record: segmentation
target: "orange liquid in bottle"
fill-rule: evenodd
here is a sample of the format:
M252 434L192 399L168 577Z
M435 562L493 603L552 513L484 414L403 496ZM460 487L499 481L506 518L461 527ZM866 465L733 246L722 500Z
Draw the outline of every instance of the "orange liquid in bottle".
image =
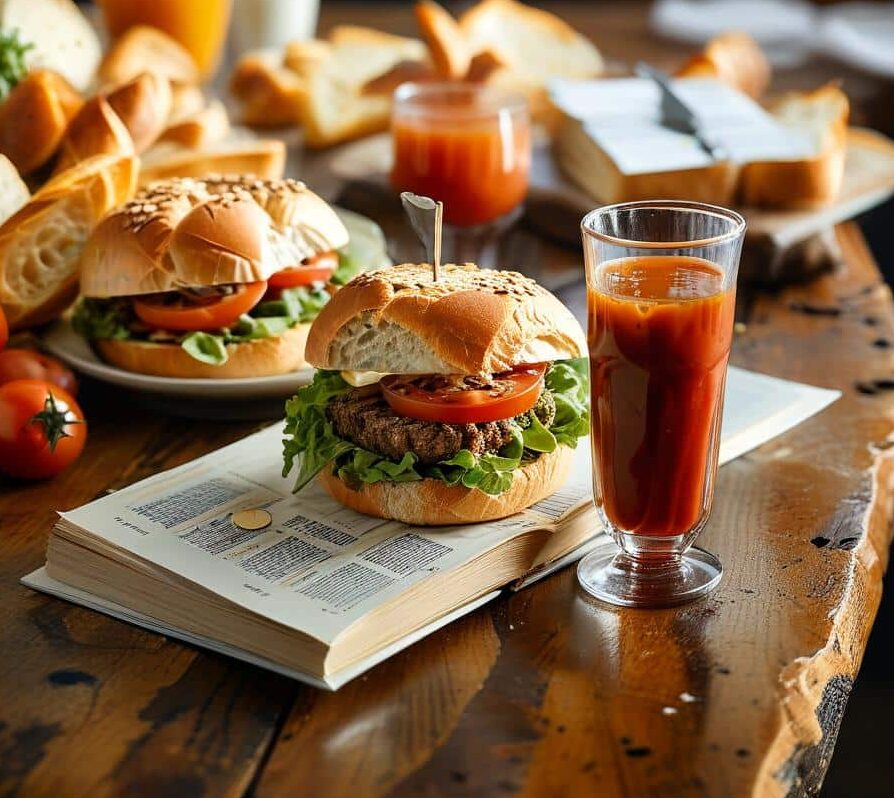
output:
M681 256L654 256L613 261L601 265L589 293L591 388L594 474L596 499L611 522L622 531L653 536L679 535L692 530L707 513L711 502L727 363L731 345L735 303L735 288L724 289L722 271L709 261Z
M480 119L450 119L448 105L440 118L395 119L393 124L394 160L391 181L395 189L428 196L445 203L444 220L448 224L467 226L490 222L510 212L523 201L527 189L531 155L530 129L527 120L517 120L507 113Z
M193 56L203 77L208 78L213 74L219 62L228 29L232 0L99 0L107 26L112 37L118 36L128 28L138 24L153 26L163 31L182 44Z

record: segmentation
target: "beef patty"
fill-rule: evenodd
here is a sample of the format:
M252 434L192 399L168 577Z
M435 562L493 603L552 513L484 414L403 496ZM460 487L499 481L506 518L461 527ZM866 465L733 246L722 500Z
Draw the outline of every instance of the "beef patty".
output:
M499 421L482 423L452 424L417 420L397 415L383 398L377 385L352 390L331 400L326 409L327 416L337 435L361 447L398 461L409 451L414 453L422 464L432 464L450 458L462 449L467 449L476 455L498 451L512 439L510 421Z

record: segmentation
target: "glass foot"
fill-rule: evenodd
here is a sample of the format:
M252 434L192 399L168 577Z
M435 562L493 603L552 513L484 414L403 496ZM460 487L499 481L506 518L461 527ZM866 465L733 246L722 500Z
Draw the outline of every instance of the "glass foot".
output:
M652 608L671 606L688 602L704 596L718 585L722 575L722 565L715 556L699 548L691 547L681 556L676 556L660 564L644 564L623 553L611 537L607 537L579 562L577 569L578 582L585 591L596 598L614 605L629 607Z

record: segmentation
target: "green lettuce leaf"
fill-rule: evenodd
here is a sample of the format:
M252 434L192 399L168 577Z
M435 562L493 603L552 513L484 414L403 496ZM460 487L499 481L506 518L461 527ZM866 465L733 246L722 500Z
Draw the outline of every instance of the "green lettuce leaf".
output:
M283 477L296 469L295 491L301 490L323 467L328 467L349 485L374 484L384 480L399 482L428 478L439 479L450 485L461 485L497 496L510 488L515 470L528 461L561 445L575 448L578 438L587 435L589 427L587 362L584 358L577 361L562 361L552 364L546 375L545 389L551 393L556 406L555 420L547 428L531 410L525 428L513 423L511 439L500 452L477 456L468 450L461 450L452 457L433 465L418 464L416 456L408 452L399 463L361 448L337 436L326 417L325 408L331 399L352 389L338 372L318 371L311 384L302 388L286 404Z
M132 313L127 302L115 299L102 299L84 298L77 306L72 317L72 325L76 332L90 340L101 339L123 340L130 337L129 324L132 320Z
M221 365L228 360L228 354L223 337L198 331L190 333L184 337L180 344L181 348L197 361L213 365Z

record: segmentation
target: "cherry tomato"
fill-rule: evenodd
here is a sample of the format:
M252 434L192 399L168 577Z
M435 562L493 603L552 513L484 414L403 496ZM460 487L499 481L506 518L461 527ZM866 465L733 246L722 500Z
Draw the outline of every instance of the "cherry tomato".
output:
M0 352L4 349L8 340L8 324L2 307L0 307Z
M328 281L338 266L338 256L336 252L327 252L305 260L301 265L285 269L275 273L269 279L270 286L274 288L286 288Z
M14 348L0 352L0 384L20 379L37 379L56 384L74 396L78 390L78 383L72 371L56 359L42 353L33 350Z
M535 405L543 389L546 365L521 366L487 380L481 378L446 375L388 375L380 381L383 397L398 415L422 420L449 423L479 423L508 419L527 411Z
M176 304L169 304L165 295L149 295L134 300L134 309L138 318L151 327L167 330L186 331L212 330L229 326L238 320L241 315L251 310L262 298L267 288L266 280L234 286L234 293L193 301L178 297L180 301Z
M39 380L26 379L13 381L0 386L0 473L23 479L41 479L56 475L77 459L83 449L87 434L87 428L82 411L70 394L57 385Z

